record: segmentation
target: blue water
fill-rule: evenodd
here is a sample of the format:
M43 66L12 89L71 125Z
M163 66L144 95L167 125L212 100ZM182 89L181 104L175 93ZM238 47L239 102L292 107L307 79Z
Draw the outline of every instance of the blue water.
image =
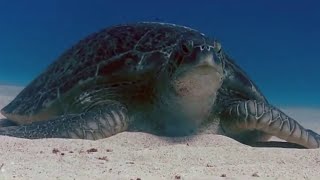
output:
M56 0L52 1L34 0L30 1L24 0L0 0L0 84L26 85L49 64L57 58L62 52L82 38L91 33L108 26L121 23L141 21L161 21L185 25L199 30L210 36L218 38L228 53L251 76L272 104L287 106L320 107L320 5L315 1L288 0L278 1L274 0L262 1L243 1L221 0L183 1L177 0L152 2L132 0L123 1L83 0Z

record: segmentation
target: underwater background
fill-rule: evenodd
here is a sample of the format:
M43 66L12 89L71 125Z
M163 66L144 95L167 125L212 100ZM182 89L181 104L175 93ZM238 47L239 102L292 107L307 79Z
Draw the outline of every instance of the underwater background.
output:
M226 51L260 88L270 102L275 105L295 107L307 107L320 108L320 1L284 0L280 1L272 0L264 1L208 0L196 1L164 0L160 1L126 0L113 1L99 0L46 0L0 0L0 84L7 85L25 86L40 73L62 53L83 38L92 33L112 25L142 21L158 21L178 24L191 27L219 40Z

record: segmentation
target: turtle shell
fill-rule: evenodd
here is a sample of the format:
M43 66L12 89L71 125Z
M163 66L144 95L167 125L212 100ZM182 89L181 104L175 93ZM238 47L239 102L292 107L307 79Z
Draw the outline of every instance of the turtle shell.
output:
M157 53L166 54L169 56L180 40L184 37L190 37L195 44L211 43L202 33L186 27L163 23L140 23L120 25L104 29L99 32L90 35L76 44L64 53L41 74L30 83L14 100L1 110L2 114L13 121L23 124L35 121L46 120L54 116L60 115L68 113L68 104L72 104L76 97L78 98L88 87L93 87L102 82L105 77L113 77L114 84L119 81L116 77L122 77L135 76L140 77L142 81L146 78L143 74L147 72L153 72L168 63L167 59L157 58Z

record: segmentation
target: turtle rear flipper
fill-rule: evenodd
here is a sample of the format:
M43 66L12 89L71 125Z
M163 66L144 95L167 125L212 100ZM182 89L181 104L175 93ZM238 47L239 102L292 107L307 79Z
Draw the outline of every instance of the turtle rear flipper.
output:
M107 105L96 107L80 114L72 114L64 115L45 121L35 122L27 125L4 127L0 128L0 135L12 136L15 137L32 139L47 138L65 138L84 139L88 139L95 140L112 136L113 135L126 130L128 122L127 110L124 106L117 104L110 104L112 105Z
M254 100L249 100L247 101L240 101L233 104L223 113L223 118L227 118L222 122L228 124L221 124L223 125L227 125L226 127L236 131L246 130L261 131L265 133L285 140L288 142L295 143L303 146L307 148L320 148L320 135L311 130L305 128L296 121L288 116L284 113L278 109L268 104L262 102L258 102Z

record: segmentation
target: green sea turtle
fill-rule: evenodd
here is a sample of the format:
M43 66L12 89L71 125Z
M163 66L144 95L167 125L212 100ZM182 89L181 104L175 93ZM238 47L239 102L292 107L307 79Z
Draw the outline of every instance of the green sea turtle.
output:
M27 86L14 100L0 111L7 119L3 121L0 134L17 137L34 139L39 138L67 138L98 139L105 138L124 131L138 131L167 136L182 136L203 133L212 133L226 135L246 144L267 140L270 136L276 136L289 142L301 145L308 148L319 148L320 136L312 130L303 128L300 124L269 103L256 86L240 68L226 55L218 41L209 38L193 29L172 24L147 22L115 26L93 34L78 43L63 54L40 75Z

